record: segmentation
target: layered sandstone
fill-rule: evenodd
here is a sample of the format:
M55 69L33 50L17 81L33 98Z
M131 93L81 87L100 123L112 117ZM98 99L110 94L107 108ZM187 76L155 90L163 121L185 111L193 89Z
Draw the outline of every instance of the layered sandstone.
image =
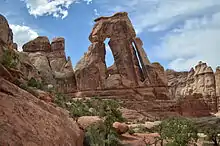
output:
M134 96L146 96L150 95L150 97L167 99L167 83L164 68L158 63L150 63L145 52L143 48L143 44L140 38L136 38L136 34L131 22L126 12L121 13L116 13L115 15L108 17L100 17L95 20L95 24L89 37L91 44L88 51L81 59L77 64L75 70L76 81L78 90L84 92L80 95L88 93L88 96L94 96L98 94L93 91L117 90L122 90L125 94L130 88L133 92ZM110 38L110 41L108 43L112 52L114 59L114 63L112 67L106 68L105 57L106 50L104 42L106 38ZM148 94L142 91L138 92L137 88L148 88L149 87L153 89ZM138 60L140 60L140 64Z
M51 93L27 86L28 81L33 78L39 81L46 78L41 76L41 71L48 71L45 75L49 75L51 69L48 68L48 61L46 53L48 53L48 39L45 37L40 37L30 42L23 47L26 52L18 52L15 43L13 43L13 35L9 27L6 19L0 14L0 87L0 130L1 128L0 137L0 145L29 145L33 146L42 145L61 145L82 146L83 144L84 133L80 129L77 123L71 118L69 118L69 113L61 108L56 107L52 104L46 102L52 102L53 99ZM72 61L66 61L62 67L64 71L71 69L70 65ZM14 65L10 65L13 61Z
M216 91L218 80L218 70L215 75L211 67L207 66L207 64L200 61L198 65L195 66L195 70L193 67L189 72L183 72L167 71L168 81L169 88L171 96L177 99L184 98L185 96L197 94L201 94L203 99L208 105L208 107L212 110L210 111L216 112L217 110L217 98L216 93L218 93L217 89Z
M33 95L0 77L0 116L0 123L1 127L0 140L0 145L29 145L33 146L42 145L61 145L82 146L84 134L79 128L77 124L70 118L68 113L62 109L58 108L39 100Z
M8 44L12 44L13 42L13 34L11 28L10 28L7 20L4 16L0 14L0 40L4 42L2 43Z
M0 57L5 48L12 48L19 56L19 61L16 70L9 70L0 64L0 75L12 82L16 78L23 78L24 81L34 78L44 83L52 88L54 86L57 92L61 92L72 97L91 97L98 96L104 98L119 99L126 110L122 113L130 119L134 120L135 116L129 115L133 113L141 115L141 119L148 120L158 120L165 117L173 115L196 116L206 116L217 110L217 96L220 97L220 69L217 68L216 73L204 63L200 62L196 67L187 72L177 72L170 70L165 72L163 66L156 62L151 64L143 47L143 43L139 37L138 39L127 13L118 13L109 17L101 17L95 20L95 24L89 37L91 44L84 55L77 64L74 70L69 56L66 60L65 49L65 39L61 37L54 38L51 43L48 38L41 36L23 45L23 52L16 51L16 46L12 41L13 36L5 18L1 20L0 30L3 30L0 36ZM106 48L104 42L107 38L111 39L108 43L113 54L115 62L111 67L107 68L105 60ZM40 98L48 102L52 101L48 94L40 92Z
M50 84L54 85L59 92L68 93L68 92L72 92L76 90L76 86L74 70L73 71L72 64L70 58L66 59L65 50L65 42L64 38L60 37L54 38L51 43L50 43L48 38L46 37L41 36L23 45L23 51L29 56L30 60L32 63L37 69L41 75L45 84Z

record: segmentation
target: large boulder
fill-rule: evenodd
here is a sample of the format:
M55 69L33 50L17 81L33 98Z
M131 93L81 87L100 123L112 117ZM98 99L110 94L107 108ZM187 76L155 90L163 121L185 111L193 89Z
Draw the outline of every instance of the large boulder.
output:
M77 125L75 121L69 117L67 112L59 108L57 108L38 99L34 96L11 83L0 77L0 113L0 130L1 128L0 137L0 145L29 145L33 146L42 145L64 145L79 146L83 146L83 139L84 135Z
M84 117L79 117L77 121L77 122L82 129L87 130L85 129L92 125L95 124L103 123L103 121L100 117L96 116L82 116Z
M51 47L50 42L48 38L44 36L40 36L35 39L23 45L23 47L22 47L24 52L37 52L41 51L44 52L49 52L51 51Z
M113 126L113 127L117 132L118 134L122 134L126 133L129 129L128 125L124 123L116 122L114 122L112 126Z
M53 51L60 50L64 50L65 48L65 39L61 37L57 37L53 39L51 44L51 48Z

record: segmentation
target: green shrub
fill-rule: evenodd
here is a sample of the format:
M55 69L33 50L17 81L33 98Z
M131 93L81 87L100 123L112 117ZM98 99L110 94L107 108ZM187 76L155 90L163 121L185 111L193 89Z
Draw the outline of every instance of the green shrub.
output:
M213 143L214 146L219 146L220 144L220 130L219 126L220 122L220 119L216 119L218 120L214 123L207 124L204 126L200 128L201 132L203 132L206 136L207 134L207 140Z
M129 128L128 132L131 136L132 135L135 133L134 128Z
M27 85L31 87L34 87L38 89L43 89L43 84L39 81L35 79L32 77L29 81L28 79Z
M36 92L25 84L16 79L13 83L24 90L28 92L37 97L38 96Z
M122 114L119 109L120 106L117 101L111 100L104 100L97 98L88 99L74 100L70 100L65 96L61 94L57 94L55 100L55 102L57 105L67 109L72 117L91 116L108 117L110 114L112 121L115 121L122 122L126 120L122 117Z
M108 125L111 123L111 119L107 119L102 123L94 124L90 126L86 129L86 136L88 140L89 145L92 146L117 146L121 145L119 138L118 138L119 136L116 131L112 128L112 125Z
M7 68L16 68L17 65L19 60L19 56L13 51L8 49L5 49L3 53L1 62L2 64L3 65Z
M67 97L60 93L56 93L55 96L55 101L54 99L55 104L59 106L60 107L67 109L67 102L69 101Z
M122 114L119 109L120 106L118 102L113 100L103 100L99 98L84 99L78 100L71 100L61 94L57 94L55 99L55 103L59 106L66 109L71 112L70 113L71 117L76 118L74 117L89 116L98 116L103 118L104 122L101 124L92 125L86 129L86 137L88 142L90 146L119 146L120 142L118 138L118 135L115 130L112 126L114 122L122 122L126 120L122 117Z
M189 143L197 141L198 138L197 133L197 129L193 122L190 121L190 120L182 118L169 118L169 119L162 121L161 125L160 126L160 130L159 132L161 136L161 139L168 141L167 146L188 146Z
M120 140L118 139L118 135L114 130L113 128L109 129L105 126L108 126L102 123L98 123L100 124L96 124L89 126L86 130L86 136L88 140L89 145L92 146L119 146L120 144Z

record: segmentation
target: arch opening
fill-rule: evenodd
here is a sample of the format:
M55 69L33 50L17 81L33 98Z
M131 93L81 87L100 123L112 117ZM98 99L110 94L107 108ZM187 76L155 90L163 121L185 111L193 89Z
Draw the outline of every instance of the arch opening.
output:
M105 47L106 51L105 60L107 68L113 65L114 63L114 57L110 47L108 44L108 43L110 40L110 38L106 38L104 42L105 43Z

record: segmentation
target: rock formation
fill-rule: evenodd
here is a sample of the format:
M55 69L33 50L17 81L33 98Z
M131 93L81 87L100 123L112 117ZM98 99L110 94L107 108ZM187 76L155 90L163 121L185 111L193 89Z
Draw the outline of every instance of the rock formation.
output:
M219 111L220 109L220 102L219 104L220 100L220 67L217 67L216 69L215 76L216 90L216 94L218 103L218 107L217 107Z
M42 37L25 45L24 50L32 52L31 53L19 52L16 50L17 46L13 42L13 35L11 29L9 28L7 20L0 14L0 132L0 145L29 145L33 146L40 145L61 145L82 146L83 144L84 133L73 119L69 118L69 113L64 110L46 102L51 102L52 99L50 93L26 86L28 81L31 79L42 80L42 76L38 73L45 68L48 69L43 64L48 62L47 58L39 53L48 52L48 40L46 37ZM70 62L62 68L65 70L70 68L69 66ZM37 57L39 57L46 60L38 60ZM39 67L36 61L37 62L41 63ZM33 60L34 56L37 61Z
M136 34L127 13L117 13L110 17L100 17L95 20L96 23L89 37L91 44L88 51L77 64L75 69L75 73L78 92L79 91L109 90L112 89L132 89L135 93L137 88L146 87L150 87L154 88L155 93L151 93L155 96L160 95L160 98L168 98L165 92L167 89L167 83L165 73L163 67L158 63L150 63L145 52L143 48L143 44L140 38L136 38ZM114 65L108 68L106 67L105 58L106 51L104 42L106 38L110 38L109 45L113 54L114 60L115 60ZM161 87L164 89L157 89L157 87ZM140 60L140 65L138 60Z
M30 60L32 63L37 69L41 75L45 84L50 84L54 85L59 92L64 92L66 93L75 91L76 89L75 75L73 70L72 65L70 58L66 59L65 50L65 42L64 38L59 37L53 39L51 45L48 38L46 37L41 36L23 45L23 51L29 56Z
M7 21L5 17L0 14L0 39L3 43L13 45L13 35L12 30L11 30Z
M25 91L13 84L0 77L0 116L0 127L1 131L0 136L0 145L32 145L30 146L39 145L63 145L82 146L83 142L84 134L79 128L77 124L69 116L67 112L59 108L55 108L55 107L42 101L41 101L31 94Z
M126 111L134 111L146 120L153 120L163 118L171 115L204 116L217 111L217 98L220 97L220 70L218 67L215 73L206 64L201 62L193 69L188 72L177 72L170 70L164 71L164 68L157 62L151 64L143 47L143 43L140 38L136 37L136 34L127 13L123 12L109 17L101 17L96 19L94 27L89 37L91 44L88 50L73 69L71 59L65 55L65 39L61 37L54 38L50 43L48 38L44 36L40 36L33 40L23 45L23 53L16 50L17 46L13 41L13 35L5 18L1 17L0 29L2 33L0 35L0 57L5 48L13 49L19 57L17 68L20 71L18 75L18 70L10 71L2 65L0 65L0 75L5 77L8 80L13 81L14 76L18 76L24 80L24 82L32 78L38 79L43 82L45 86L55 87L56 91L64 93L72 98L77 97L91 97L98 96L104 98L113 98L121 100ZM108 43L113 54L115 63L112 66L107 68L105 60L106 48L104 42L107 38L111 39ZM53 100L46 94L40 92L42 99L48 102ZM129 114L135 112L125 112L130 119L135 119Z
M189 95L193 96L195 94L201 94L203 99L208 105L208 107L212 110L210 111L216 112L217 110L217 98L216 94L218 93L216 89L217 89L218 84L215 84L219 82L218 75L218 70L214 73L211 67L207 66L207 64L200 61L198 65L196 65L195 69L193 68L188 72L177 72L168 70L167 72L169 89L172 97L177 99L184 98L184 97Z

